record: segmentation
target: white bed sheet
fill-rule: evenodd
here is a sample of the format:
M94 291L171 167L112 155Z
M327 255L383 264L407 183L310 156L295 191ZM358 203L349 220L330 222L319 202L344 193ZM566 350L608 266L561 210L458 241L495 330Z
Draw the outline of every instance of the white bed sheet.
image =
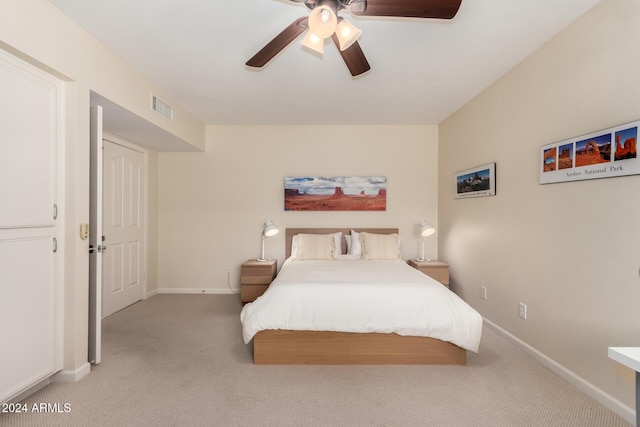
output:
M264 294L255 301L244 306L241 315L244 342L248 344L257 332L270 329L323 331L395 333L399 335L431 337L450 342L477 353L481 337L482 317L459 297L437 281L409 266L403 260L370 260L298 261L288 259L275 279Z

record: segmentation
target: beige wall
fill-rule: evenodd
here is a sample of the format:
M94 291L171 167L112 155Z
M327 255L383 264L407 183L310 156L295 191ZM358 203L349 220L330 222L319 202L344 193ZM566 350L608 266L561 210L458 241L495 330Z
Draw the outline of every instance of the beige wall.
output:
M226 267L232 267L231 286L239 287L239 267L241 263L260 254L260 238L264 221L271 218L283 231L266 242L266 255L284 261L284 228L304 226L340 226L399 227L402 238L402 253L405 258L417 257L418 253L417 223L422 219L429 219L437 229L437 126L287 126L225 127L209 126L207 130L207 153L159 153L159 291L205 289L209 292L227 292ZM387 176L387 210L383 212L285 212L283 208L283 191L284 177L297 175L335 176L382 175ZM428 257L437 257L437 238L427 239L425 252Z
M87 362L88 330L88 242L80 240L78 231L80 223L89 223L89 112L91 91L98 93L175 136L196 149L204 149L205 126L176 103L164 91L147 80L111 51L92 37L46 0L0 0L0 48L5 50L57 76L66 82L65 177L66 202L63 209L65 221L65 267L64 368L72 378L75 372L82 372ZM149 110L149 99L151 91L176 107L176 122L168 122Z
M442 124L440 128L439 199L439 248L441 258L451 264L453 288L491 321L629 407L634 408L633 373L608 359L607 346L640 346L640 257L640 176L544 185L538 185L540 146L638 119L640 115L640 3L636 0L605 0ZM497 165L497 196L474 199L454 200L454 172L494 161ZM529 313L526 321L518 317L518 302L527 303ZM480 286L488 287L488 300L480 300Z

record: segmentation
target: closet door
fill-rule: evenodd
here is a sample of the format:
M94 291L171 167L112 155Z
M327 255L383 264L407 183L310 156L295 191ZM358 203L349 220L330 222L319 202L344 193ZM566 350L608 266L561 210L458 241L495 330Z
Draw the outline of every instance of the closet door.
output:
M62 311L63 307L62 252L62 204L59 198L62 181L58 173L58 165L62 155L58 142L60 138L60 111L61 83L54 78L0 50L0 157L0 335L2 341L0 355L0 400L4 402L60 370L62 366Z

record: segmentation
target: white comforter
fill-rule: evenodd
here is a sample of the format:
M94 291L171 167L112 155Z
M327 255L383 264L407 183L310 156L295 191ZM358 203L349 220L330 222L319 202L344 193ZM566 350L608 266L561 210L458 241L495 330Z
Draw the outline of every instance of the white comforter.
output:
M482 318L478 313L455 294L438 282L409 266L403 261L346 260L324 261L294 261L290 259L285 262L281 271L265 293L254 302L245 305L241 313L244 341L248 344L258 331L270 329L355 332L360 333L376 332L403 335L432 337L453 343L470 351L477 352L481 338Z

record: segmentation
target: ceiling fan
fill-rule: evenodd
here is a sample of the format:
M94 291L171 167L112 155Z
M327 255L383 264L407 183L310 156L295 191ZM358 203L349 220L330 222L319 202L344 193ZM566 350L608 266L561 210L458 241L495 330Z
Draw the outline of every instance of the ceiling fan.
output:
M337 14L342 10L348 10L353 16L394 17L450 19L457 14L462 0L288 0L297 3L304 3L311 11L308 17L298 18L267 44L250 59L246 62L247 66L259 68L263 67L280 52L303 33L307 30L307 35L302 42L303 45L322 54L323 52L324 39L331 37L339 51L352 76L357 76L369 70L370 66L357 40L362 32Z

